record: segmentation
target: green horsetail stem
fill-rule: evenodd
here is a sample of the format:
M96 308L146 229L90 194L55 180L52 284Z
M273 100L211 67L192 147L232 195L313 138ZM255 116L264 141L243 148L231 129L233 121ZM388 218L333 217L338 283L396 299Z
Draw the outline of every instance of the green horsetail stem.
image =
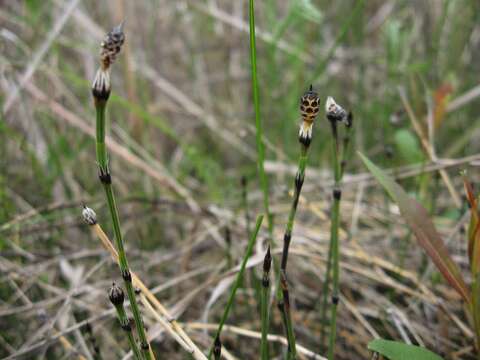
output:
M332 269L332 263L333 253L338 246L339 207L341 192L337 194L336 190L340 191L338 188L341 175L341 165L339 161L338 151L339 151L337 128L337 125L335 121L330 122L332 128L333 142L332 141L333 146L332 155L334 171L334 189L333 204L331 216L330 239L328 254L327 265L325 275L325 279L322 288L321 324L320 346L324 347L325 335L325 326L327 322L327 308L330 280Z
M298 168L295 178L295 186L292 204L289 214L283 240L283 247L280 270L280 280L279 278L281 292L279 306L282 312L282 317L287 337L288 343L289 356L296 357L296 342L291 315L289 298L288 285L286 275L289 250L293 230L294 222L300 195L304 180L308 154L309 144L301 143L301 154L299 159Z
M136 328L140 341L143 357L147 360L152 360L152 355L141 315L135 296L135 292L132 284L132 280L126 255L120 226L120 222L114 194L112 184L112 180L108 164L108 157L105 142L105 115L107 100L108 102L109 88L107 92L100 97L98 93L94 92L94 99L96 111L96 144L97 160L100 172L99 177L106 193L107 201L109 210L112 220L115 237L115 241L119 256L119 265L122 277L123 278L135 323Z
M330 360L334 359L334 353L336 334L336 325L337 310L339 298L339 238L338 240L340 210L341 190L337 187L340 180L340 163L338 160L338 156L334 156L336 178L335 182L336 184L333 193L333 204L331 226L331 250L332 266L333 264L332 280L333 286L331 300L331 308L330 329L329 344L328 359Z
M234 283L231 290L228 300L218 327L215 335L215 339L214 343L211 347L208 355L208 359L210 360L215 349L215 343L220 342L220 338L221 332L228 316L234 300L236 292L242 281L243 276L246 266L247 262L251 255L263 220L263 215L259 215L257 218L255 228L249 240L247 247L246 252L241 264Z
M339 233L340 211L341 192L340 185L344 170L346 153L350 139L350 133L352 125L353 117L351 113L347 114L343 108L336 104L332 97L328 97L326 104L326 114L331 126L333 142L332 157L334 176L333 201L330 234L330 241L324 285L323 286L323 298L321 312L321 336L320 343L322 347L324 343L326 318L326 312L330 281L330 274L332 271L331 315L330 320L328 355L329 360L334 360L337 322L337 310L339 299ZM340 158L340 148L337 125L342 122L345 123L347 128L347 132L344 139L342 157Z

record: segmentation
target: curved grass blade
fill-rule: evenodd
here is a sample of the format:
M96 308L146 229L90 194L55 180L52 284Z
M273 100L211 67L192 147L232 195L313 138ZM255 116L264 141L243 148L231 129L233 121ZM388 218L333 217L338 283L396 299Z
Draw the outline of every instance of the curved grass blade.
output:
M368 349L374 351L391 360L409 360L413 359L418 360L444 360L440 356L422 347L416 346L394 341L381 339L377 339L372 341L368 344Z
M369 170L380 183L398 205L402 216L414 234L419 244L425 251L432 260L445 279L462 297L467 303L471 304L471 296L458 267L451 258L442 240L428 214L424 207L414 199L408 196L401 186L399 185L366 157L359 152L361 159Z
M480 224L479 219L480 217L478 209L478 203L474 193L473 188L471 183L467 177L466 173L464 171L463 176L464 185L467 198L467 200L469 203L471 216L470 217L470 221L468 229L468 253L471 270L472 273L475 277L479 269L480 255Z

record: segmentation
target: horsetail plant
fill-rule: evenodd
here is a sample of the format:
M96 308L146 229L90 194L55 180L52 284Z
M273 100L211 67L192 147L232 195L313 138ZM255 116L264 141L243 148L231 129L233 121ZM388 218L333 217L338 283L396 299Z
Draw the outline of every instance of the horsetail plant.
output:
M318 113L319 109L320 100L317 93L313 89L311 84L309 90L300 98L300 110L302 118L302 123L300 127L298 138L301 145L301 153L299 159L297 172L295 177L293 201L289 214L285 231L281 264L281 271L286 272L288 258L288 254L295 217L299 199L304 180L309 147L312 139L313 122Z
M112 178L109 167L108 160L108 156L105 141L105 116L106 106L111 92L110 73L110 68L120 51L125 39L122 23L107 34L104 40L101 44L100 61L100 66L96 74L92 87L92 92L96 113L96 152L99 169L99 177L106 194L109 210L112 220L116 244L119 256L119 266L133 314L143 356L147 360L149 360L153 358L143 323L138 305L136 301L134 289L132 285L132 279L124 247L120 226L120 222L114 194L112 186Z
M309 90L300 98L300 109L302 120L298 137L301 147L301 153L299 159L297 172L295 177L293 201L289 214L285 230L283 242L283 247L280 270L280 274L281 296L279 306L281 310L288 341L289 358L296 358L296 348L294 331L291 317L289 295L287 276L287 267L289 248L291 241L292 232L299 199L305 176L305 172L310 144L312 139L313 123L319 111L320 100L318 95L313 89L311 84Z
M241 264L235 280L230 292L230 294L221 319L215 335L214 343L211 347L208 355L208 359L210 360L215 351L217 344L221 344L220 339L221 332L228 316L234 300L236 292L240 285L242 281L247 262L251 255L263 220L264 215L259 215L256 220L256 224L253 232L250 237L247 247L246 252Z
M134 358L137 360L143 359L139 350L132 332L131 322L127 315L123 305L124 301L124 293L122 288L113 283L108 293L109 299L114 306L116 310L119 321L122 328L127 335L128 341L131 348L133 352Z
M326 272L323 288L323 298L321 312L321 336L320 343L322 347L324 343L327 302L329 292L331 272L333 287L331 294L331 306L330 329L328 353L328 360L334 359L334 351L336 335L336 326L337 308L339 300L339 242L338 238L339 230L341 190L340 185L345 165L345 154L350 140L349 137L353 119L353 115L347 115L347 112L339 105L335 101L332 97L328 97L326 103L326 118L330 122L333 140L333 147L332 152L334 175L333 204L331 218L330 240ZM340 155L340 147L337 127L339 123L345 123L347 130L343 144L343 151Z

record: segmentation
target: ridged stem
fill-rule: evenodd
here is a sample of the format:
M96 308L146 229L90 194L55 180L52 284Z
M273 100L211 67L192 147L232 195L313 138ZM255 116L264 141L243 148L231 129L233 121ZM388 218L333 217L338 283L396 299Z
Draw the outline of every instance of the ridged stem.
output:
M282 301L283 303L282 310L284 314L283 318L284 320L284 325L286 329L288 344L288 359L296 359L296 344L293 323L291 318L290 303L288 284L285 271L282 270L281 273L281 279L280 279L282 291Z
M296 344L292 320L291 316L289 298L285 299L285 295L289 295L286 275L289 250L293 228L300 195L304 180L309 147L301 143L301 154L299 158L298 167L295 179L294 194L285 230L281 263L280 268L280 274L279 281L281 286L277 288L281 291L279 298L280 298L281 310L283 313L282 317L289 345L289 356L296 357Z
M143 358L138 347L132 332L130 321L122 304L122 305L115 306L115 307L120 324L122 328L125 332L127 335L128 340L131 350L132 348L133 354L135 359L140 360Z
M301 155L299 159L298 167L297 172L295 178L295 183L293 200L292 202L284 235L284 241L282 254L281 267L281 271L286 271L288 258L288 254L294 223L296 213L299 199L304 180L308 152L308 148L302 144L301 147Z
M124 247L121 231L119 217L114 194L111 182L111 175L108 166L108 158L105 143L105 113L107 100L95 98L96 117L97 121L96 128L96 144L97 160L100 171L100 179L105 191L109 210L112 220L115 237L115 241L119 257L119 265L121 273L127 293L140 342L143 356L147 360L152 360L153 356L147 338L143 322L135 296L135 292L132 283L132 279Z
M333 138L333 157L334 175L335 183L333 191L333 203L330 240L330 248L329 255L331 256L332 270L332 284L331 307L330 328L329 339L328 360L334 360L337 319L337 309L339 298L339 241L338 237L339 229L340 207L341 193L340 184L342 173L341 166L341 162L338 155L339 153L337 126L336 122L331 121L331 125Z

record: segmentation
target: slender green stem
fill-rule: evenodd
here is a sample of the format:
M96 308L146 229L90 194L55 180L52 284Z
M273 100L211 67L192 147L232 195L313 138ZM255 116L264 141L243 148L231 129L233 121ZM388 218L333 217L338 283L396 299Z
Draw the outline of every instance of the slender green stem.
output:
M96 151L97 161L100 168L106 172L108 164L106 147L105 142L105 116L106 100L95 100L96 112Z
M338 141L337 126L336 122L331 122L332 134L334 139L333 144L333 157L334 175L335 183L333 191L333 203L331 227L331 237L330 242L331 250L332 272L332 284L333 286L331 299L332 303L331 308L330 327L329 342L328 359L333 360L334 358L335 343L336 337L336 327L337 309L339 298L339 242L338 238L339 228L340 208L341 192L340 187L341 175L341 163L338 155L339 151Z
M289 356L296 354L296 345L289 303L289 298L285 299L285 295L288 295L288 287L286 278L286 274L289 250L294 223L296 213L300 195L304 180L308 154L308 147L301 143L301 154L299 158L298 169L295 178L295 186L293 199L288 218L285 230L281 263L280 268L280 276L278 280L282 287L277 286L278 292L282 291L279 295L277 292L277 298L280 300L282 315L289 345Z
M320 314L321 312L321 319L320 326L321 324L320 337L320 352L324 351L323 347L325 343L325 339L327 319L327 307L329 290L331 275L332 253L332 243L330 240L327 261L325 274L325 278L322 287L322 300Z
M218 327L215 335L215 339L220 339L220 335L223 327L228 316L234 300L236 292L241 283L243 276L244 271L248 260L252 253L254 245L256 241L263 219L263 215L259 215L257 218L255 227L254 231L251 236L248 243L246 252L241 264L234 283L229 296L228 300ZM211 359L214 349L214 345L211 346L208 356L208 359Z
M252 90L254 106L255 116L257 154L257 164L259 177L263 195L264 211L267 218L268 230L268 243L273 248L275 244L273 237L273 221L269 206L269 188L268 179L266 175L264 167L265 155L265 146L263 140L263 125L261 119L260 110L259 90L257 72L256 49L255 20L255 13L254 0L249 0L249 24L250 46L250 53L252 81ZM279 265L277 259L273 257L274 273L278 279L279 269ZM279 298L280 294L279 288L277 282L277 299Z
M132 333L132 330L130 322L124 308L122 303L122 305L116 306L115 307L119 321L123 330L126 332L129 344L131 349L132 349L133 353L135 359L139 360L143 359L134 337Z
M334 252L337 245L338 233L338 216L340 198L337 200L336 191L340 191L338 187L343 173L343 168L345 149L344 150L342 160L339 162L339 149L337 127L337 123L330 121L333 139L333 148L332 153L334 172L334 190L331 226L329 247L324 282L322 288L321 320L320 345L323 348L325 339L325 331L327 320L327 307L332 268L332 261Z
M293 323L291 317L290 305L288 284L285 271L283 269L281 272L281 285L282 291L283 305L282 310L284 314L284 325L286 329L288 344L288 359L296 359L296 344Z
M144 358L148 360L152 359L152 357L143 322L135 296L135 292L133 288L131 276L123 242L120 226L120 222L114 194L111 182L111 177L108 165L108 158L105 143L105 120L106 100L95 99L95 104L97 116L97 123L96 130L97 136L96 140L97 160L100 170L100 178L105 190L109 209L112 220L115 237L115 241L119 256L119 265L122 277L124 282L134 319L137 332L139 337Z
M256 137L257 150L258 154L257 159L257 163L261 186L263 193L264 210L267 218L268 227L270 232L271 226L271 218L269 208L269 192L268 179L266 175L264 167L265 153L265 148L263 140L263 126L260 115L260 109L259 90L257 72L256 49L255 28L254 5L254 0L249 0L249 18L250 40L250 55L251 63L252 85L252 90L255 115Z
M298 168L295 178L295 187L292 205L290 210L286 227L284 235L284 245L282 254L281 269L282 271L286 271L288 258L288 254L294 223L296 213L299 199L305 175L305 170L307 161L308 151L308 147L305 147L302 143L301 148L301 155L299 159Z

